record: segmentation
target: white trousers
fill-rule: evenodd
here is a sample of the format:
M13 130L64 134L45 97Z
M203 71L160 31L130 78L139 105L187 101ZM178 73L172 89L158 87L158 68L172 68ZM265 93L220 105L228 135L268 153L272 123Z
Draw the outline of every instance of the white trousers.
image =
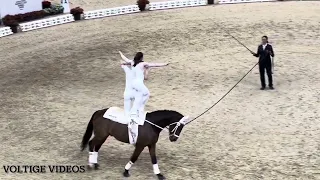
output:
M133 105L133 107L131 109L131 115L138 116L140 115L140 113L144 112L144 109L147 102L149 98L150 94L149 90L148 89L144 84L143 82L134 82L133 85L133 89L135 90L134 94L135 93L134 97L135 99Z
M134 95L134 90L131 88L126 88L124 92L124 109L125 115L129 116L130 114L131 109L131 105L135 97L134 98L135 93Z

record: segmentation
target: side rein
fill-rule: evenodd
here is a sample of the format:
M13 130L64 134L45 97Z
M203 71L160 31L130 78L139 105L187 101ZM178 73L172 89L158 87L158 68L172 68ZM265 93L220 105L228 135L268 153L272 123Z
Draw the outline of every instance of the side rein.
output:
M180 121L169 124L167 127L163 128L147 120L145 120L145 121L154 126L162 130L164 130L169 131L166 129L172 125L176 124L176 126L174 128L171 132L172 132L174 133L170 134L170 136L174 136L179 138L179 135L176 134L177 129L182 125L186 125L190 120L189 116L184 116L184 117L180 119Z

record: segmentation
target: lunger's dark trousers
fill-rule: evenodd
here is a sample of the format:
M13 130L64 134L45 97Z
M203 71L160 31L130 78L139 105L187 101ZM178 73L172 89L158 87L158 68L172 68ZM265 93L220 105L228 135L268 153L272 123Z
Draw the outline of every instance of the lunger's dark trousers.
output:
M274 86L273 85L272 74L272 67L270 62L270 64L268 63L259 63L259 69L260 75L261 85L262 87L266 87L265 78L265 69L268 77L269 88L270 87Z

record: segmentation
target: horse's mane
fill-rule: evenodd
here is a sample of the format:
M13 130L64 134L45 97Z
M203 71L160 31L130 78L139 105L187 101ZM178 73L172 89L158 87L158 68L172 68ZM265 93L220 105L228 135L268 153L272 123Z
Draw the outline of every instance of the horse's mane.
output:
M184 116L180 113L176 111L172 110L158 110L151 112L147 113L148 119L148 120L155 123L156 122L160 120L172 118L176 117L180 119ZM149 119L150 117L150 120Z

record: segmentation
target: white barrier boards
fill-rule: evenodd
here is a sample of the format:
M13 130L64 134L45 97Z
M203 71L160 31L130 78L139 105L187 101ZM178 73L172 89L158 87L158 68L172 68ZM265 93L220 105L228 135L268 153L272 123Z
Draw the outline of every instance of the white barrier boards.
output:
M74 16L70 14L66 14L68 15L63 15L50 18L33 21L25 23L20 24L20 26L23 32L24 32L37 29L53 26L67 23L75 21L74 18Z
M127 14L132 13L140 12L140 11L137 5L132 5L130 6L119 7L113 8L109 8L105 9L97 10L92 11L84 12L84 19L92 19L105 17L112 16Z
M180 8L187 7L200 6L207 5L207 0L177 0L173 1L161 2L150 3L150 11L155 10L161 10L165 9Z
M244 3L248 3L263 2L269 2L278 1L276 0L219 0L218 4L231 4Z
M10 27L4 27L0 28L0 37L8 36L9 35L13 34L13 33Z

